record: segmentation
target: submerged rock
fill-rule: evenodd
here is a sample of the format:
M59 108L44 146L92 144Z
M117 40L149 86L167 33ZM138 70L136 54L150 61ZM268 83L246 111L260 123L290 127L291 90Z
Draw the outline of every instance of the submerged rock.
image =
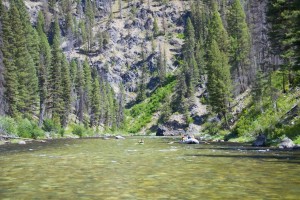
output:
M283 149L288 148L293 148L295 145L292 140L287 137L285 137L281 142L279 145L279 148Z
M252 146L261 147L262 146L266 146L266 136L263 134L259 134L256 139L253 143Z

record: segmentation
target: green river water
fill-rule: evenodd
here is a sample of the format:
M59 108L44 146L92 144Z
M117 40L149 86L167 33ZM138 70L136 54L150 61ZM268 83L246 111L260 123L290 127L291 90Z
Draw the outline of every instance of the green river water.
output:
M145 145L138 144L140 137L129 137L125 140L81 139L65 139L22 145L0 145L0 199L131 199L213 199L300 199L300 151L286 151L259 149L236 144L223 143L187 145L177 143L178 138L150 137L144 137Z

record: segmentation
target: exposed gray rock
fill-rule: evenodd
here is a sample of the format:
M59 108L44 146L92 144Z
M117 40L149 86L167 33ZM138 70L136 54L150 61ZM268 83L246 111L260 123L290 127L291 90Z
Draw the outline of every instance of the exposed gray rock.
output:
M253 142L252 146L261 147L262 146L266 146L266 139L267 139L265 135L260 133L257 137L255 141Z
M165 136L167 132L168 134L169 130L164 126L163 125L159 125L157 129L156 136Z
M27 143L23 140L22 140L18 142L18 144L23 145L25 145Z
M188 128L187 129L186 134L192 135L197 134L199 134L200 130L201 130L201 126L199 126L195 124L190 124Z
M148 16L148 13L146 9L143 8L141 9L140 10L137 14L136 17L143 20L146 20Z
M115 27L112 27L107 30L108 34L109 33L111 41L115 43L117 43L118 40L120 36L119 37L119 33Z
M280 142L279 147L279 148L283 149L288 148L293 148L295 145L292 140L287 137L286 137Z
M181 45L179 41L178 40L178 39L173 38L169 40L169 43L174 46L179 48L180 46L181 48Z
M119 136L115 136L115 139L125 139L125 137L121 136L117 135Z

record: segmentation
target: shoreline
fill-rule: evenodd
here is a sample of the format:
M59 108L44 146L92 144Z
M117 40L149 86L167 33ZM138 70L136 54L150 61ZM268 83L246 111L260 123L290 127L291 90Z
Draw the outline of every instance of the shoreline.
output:
M98 135L100 136L85 137L81 137L81 138L74 136L70 136L55 138L43 138L35 139L29 138L7 137L0 136L0 146L11 145L23 146L34 143L47 143L54 140L58 140L79 139L92 139L113 140L118 140L115 135ZM252 146L251 143L247 142L239 142L233 141L235 142L220 140L199 140L200 144L197 145L212 145L214 144L234 146L241 147L235 150L261 150L265 151L274 150L284 150L282 151L288 150L286 151L295 150L300 150L300 145L295 145L294 147L290 148L280 148L277 146ZM135 135L121 135L126 138L131 137L144 137L171 138L176 138L180 139L180 136L155 136Z

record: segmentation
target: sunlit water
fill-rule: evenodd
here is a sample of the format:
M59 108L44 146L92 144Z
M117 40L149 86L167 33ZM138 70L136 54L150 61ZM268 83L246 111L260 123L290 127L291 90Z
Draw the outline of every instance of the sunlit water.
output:
M0 199L145 199L300 199L300 151L280 151L271 149L266 151L240 145L228 144L203 144L191 145L175 143L179 139L171 138L144 138L145 144L137 144L140 138L132 137L125 140L80 139L74 140L59 140L23 145L8 145L0 146Z

